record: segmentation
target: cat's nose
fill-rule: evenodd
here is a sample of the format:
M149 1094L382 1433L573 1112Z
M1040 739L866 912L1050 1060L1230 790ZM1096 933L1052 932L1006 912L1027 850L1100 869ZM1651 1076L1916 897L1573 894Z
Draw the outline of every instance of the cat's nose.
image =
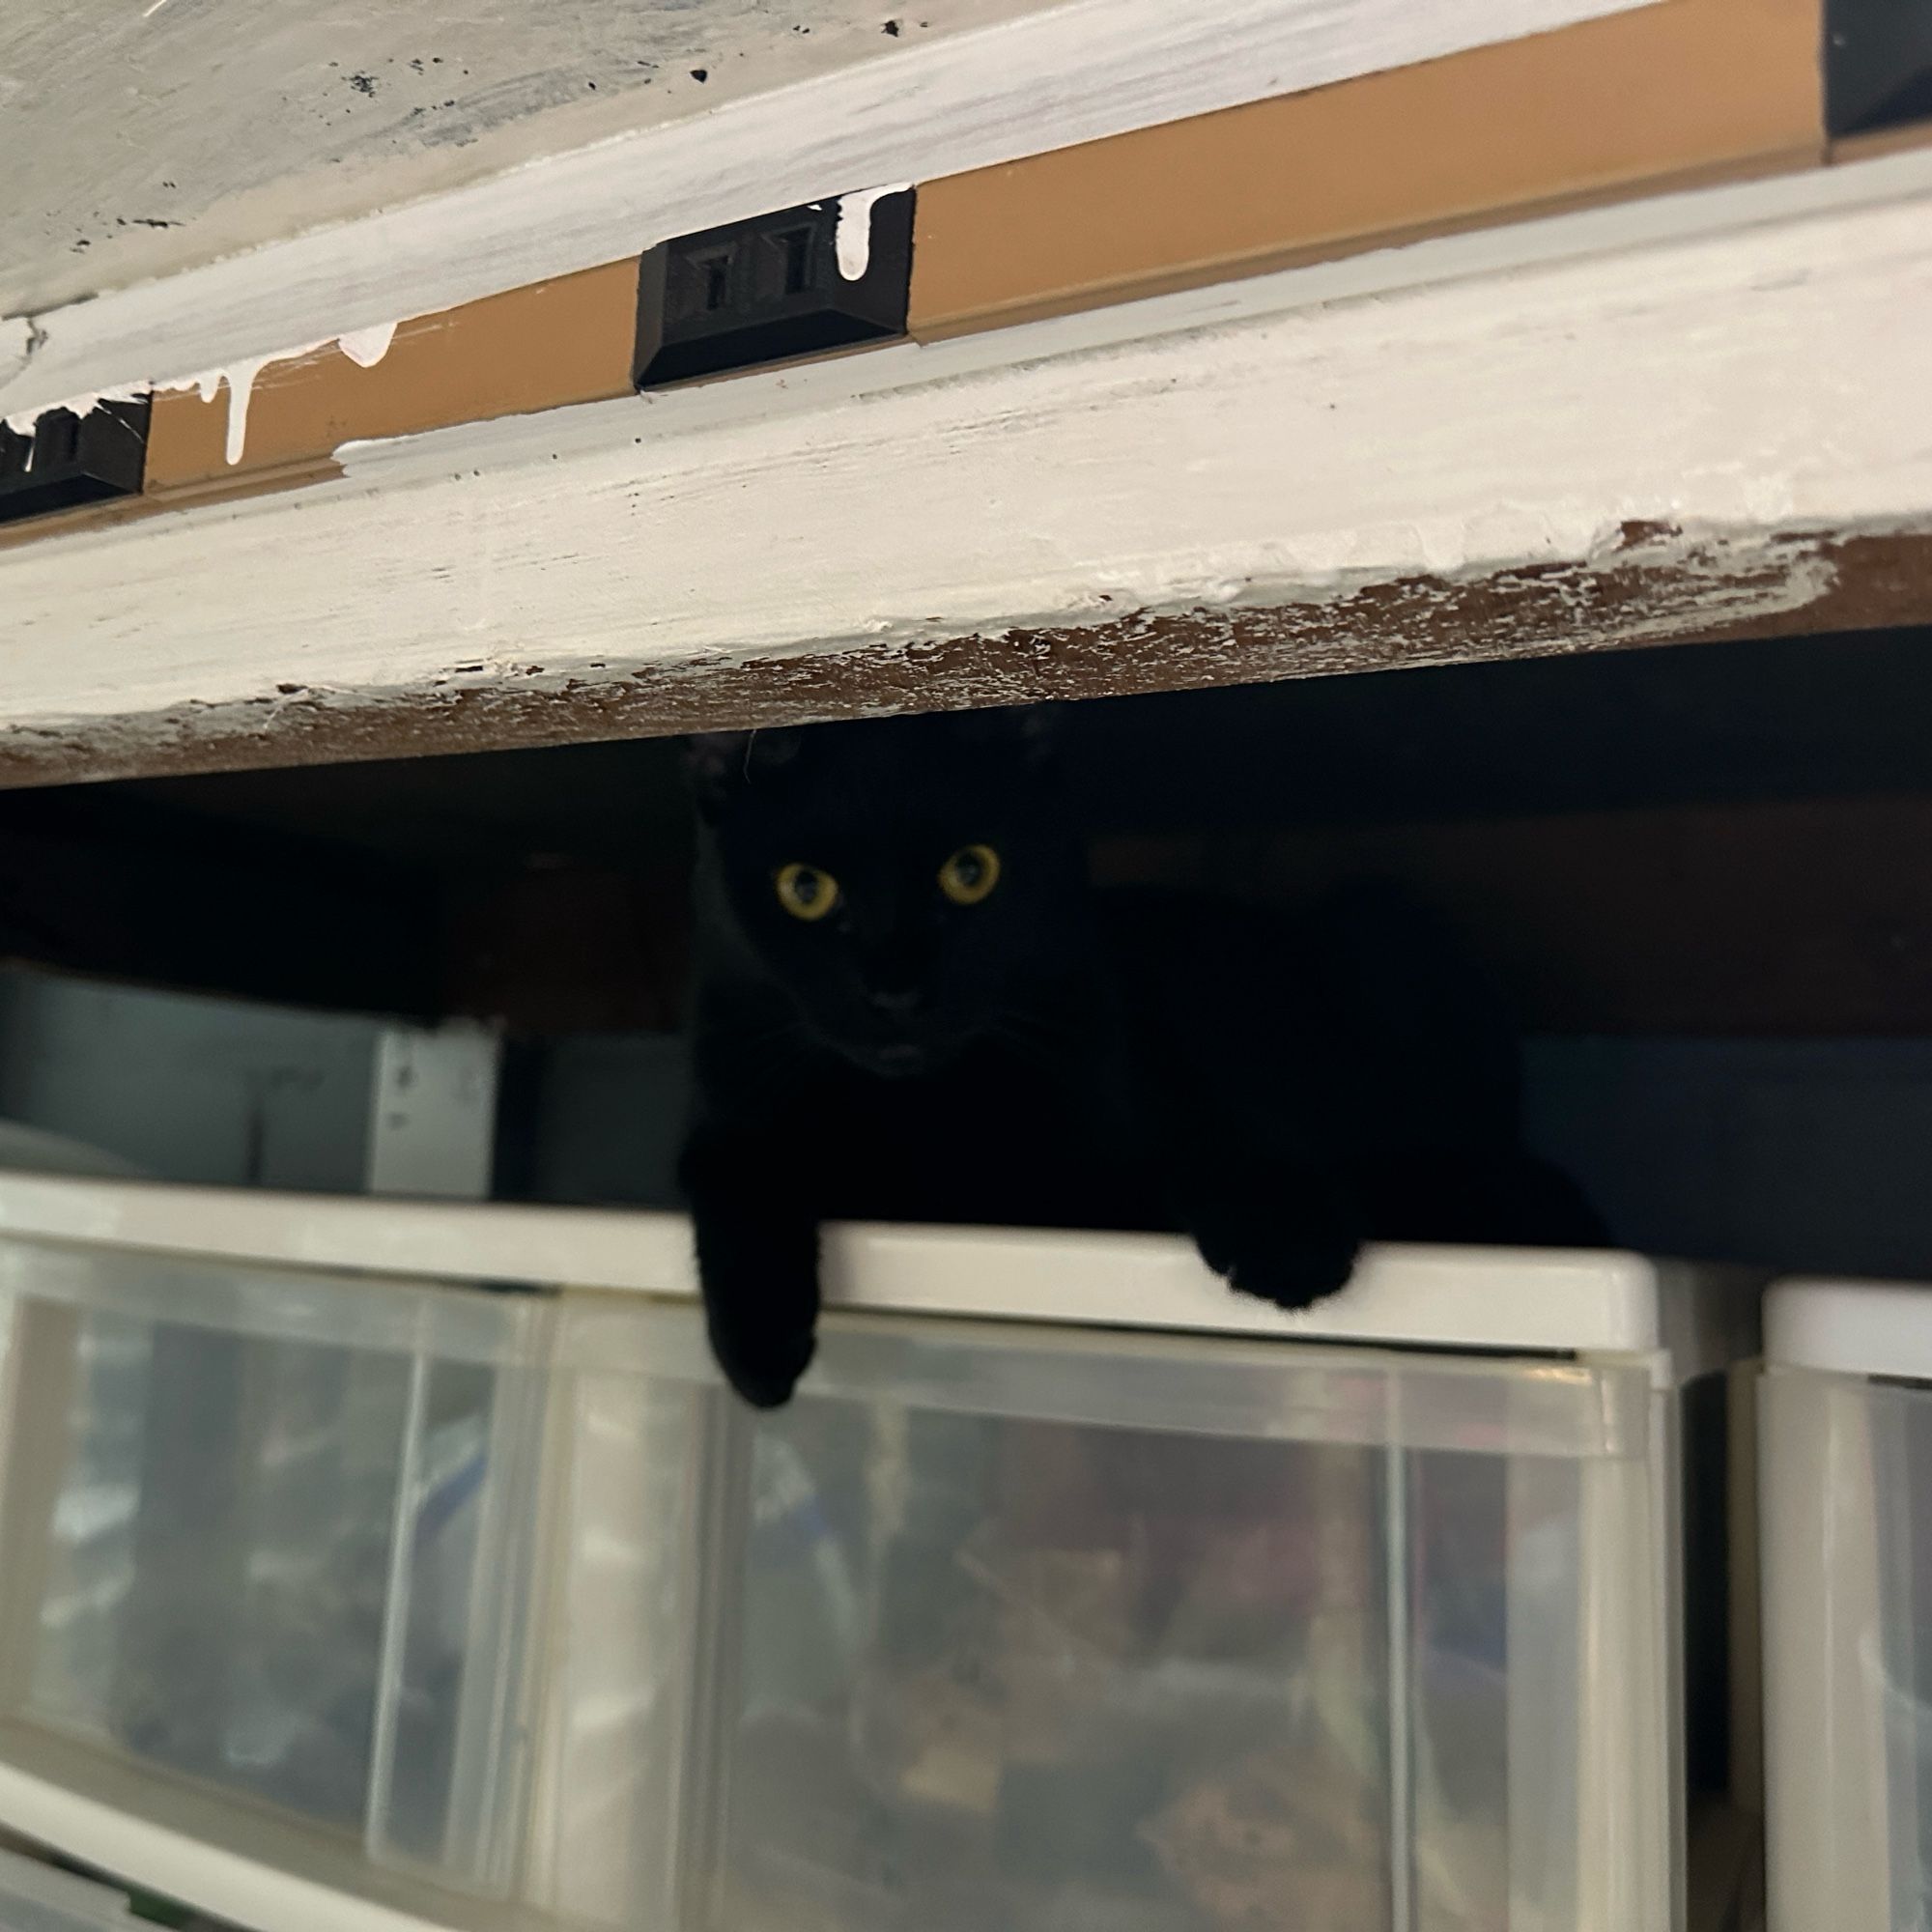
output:
M924 995L920 989L912 987L895 988L874 988L870 993L870 1001L874 1009L882 1014L895 1019L908 1018L918 1013L924 1004Z

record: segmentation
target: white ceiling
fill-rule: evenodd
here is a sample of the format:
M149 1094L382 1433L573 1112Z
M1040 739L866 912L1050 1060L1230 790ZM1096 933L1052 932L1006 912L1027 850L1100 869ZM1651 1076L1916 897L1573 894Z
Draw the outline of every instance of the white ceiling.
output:
M556 152L927 43L938 36L1043 9L1051 0L0 0L0 316L29 314L424 193L475 180L540 154Z

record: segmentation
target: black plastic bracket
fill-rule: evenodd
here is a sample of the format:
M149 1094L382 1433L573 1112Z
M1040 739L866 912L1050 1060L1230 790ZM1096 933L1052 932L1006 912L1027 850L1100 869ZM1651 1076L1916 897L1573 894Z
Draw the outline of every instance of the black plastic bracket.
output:
M1932 118L1932 10L1920 0L1825 0L1824 58L1827 127L1832 136L1845 137Z
M104 401L81 415L64 408L42 412L29 432L14 431L0 421L0 525L142 491L151 403L145 396L132 401Z
M904 335L909 306L915 190L907 188L877 195L845 195L679 238L649 250L641 260L634 381L640 389Z

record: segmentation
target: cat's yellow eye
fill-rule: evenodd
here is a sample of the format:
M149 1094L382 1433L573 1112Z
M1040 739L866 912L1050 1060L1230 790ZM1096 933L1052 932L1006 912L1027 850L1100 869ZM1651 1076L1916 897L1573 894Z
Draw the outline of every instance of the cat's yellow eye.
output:
M940 869L938 879L943 894L956 905L969 906L980 903L989 895L1000 880L1001 863L997 852L987 844L976 843L961 848L951 856Z
M791 863L781 867L775 876L775 887L780 902L788 913L803 921L815 922L830 913L838 903L839 892L836 878L820 868L807 864Z

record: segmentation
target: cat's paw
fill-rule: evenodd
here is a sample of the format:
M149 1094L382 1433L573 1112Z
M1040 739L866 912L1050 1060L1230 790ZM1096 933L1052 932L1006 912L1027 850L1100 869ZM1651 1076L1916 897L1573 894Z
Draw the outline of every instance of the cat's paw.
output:
M713 1352L729 1384L744 1401L757 1409L776 1409L788 1402L815 1353L815 1337L810 1326L802 1329L743 1318L721 1321L715 1315L708 1325Z
M1237 1290L1290 1311L1303 1309L1343 1288L1351 1276L1362 1239L1351 1218L1319 1195L1267 1200L1226 1200L1208 1205L1194 1216L1192 1232L1205 1264Z
M816 1223L782 1203L768 1203L763 1213L750 1208L731 1186L702 1192L693 1210L696 1244L709 1340L718 1365L736 1393L754 1408L773 1409L787 1402L813 1356L819 1299ZM687 1156L688 1182L693 1163Z

